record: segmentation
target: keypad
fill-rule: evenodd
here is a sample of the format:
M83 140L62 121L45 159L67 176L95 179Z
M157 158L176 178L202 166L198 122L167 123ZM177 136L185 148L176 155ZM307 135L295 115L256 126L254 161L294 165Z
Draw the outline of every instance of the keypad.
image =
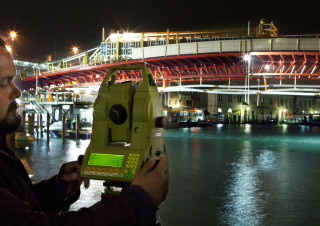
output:
M87 166L85 169L84 174L87 175L103 176L114 177L133 178L135 174L137 166L140 156L140 154L129 154L127 160L125 167L125 169L114 169L98 167L91 166Z

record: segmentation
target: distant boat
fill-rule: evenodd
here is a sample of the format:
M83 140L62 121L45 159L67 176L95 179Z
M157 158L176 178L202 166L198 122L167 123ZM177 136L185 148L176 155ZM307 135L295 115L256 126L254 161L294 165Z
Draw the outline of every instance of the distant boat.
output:
M49 128L49 134L54 137L61 137L62 135L62 122L60 121L56 122L54 122ZM79 137L81 139L90 139L91 137L91 126L87 124L82 123L82 125L80 122L80 126ZM76 130L70 129L66 129L65 133L65 137L68 138L76 138Z
M200 120L196 122L187 121L181 122L180 120L179 125L179 127L212 127L213 125L212 121L211 123L210 120L201 120L200 122Z

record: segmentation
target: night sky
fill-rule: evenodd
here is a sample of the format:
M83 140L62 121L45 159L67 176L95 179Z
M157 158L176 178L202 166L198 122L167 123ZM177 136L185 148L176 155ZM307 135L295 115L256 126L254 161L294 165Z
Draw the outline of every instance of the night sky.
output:
M100 1L89 0L85 1L69 1L13 1L0 3L0 36L5 37L11 29L17 31L19 36L14 43L15 57L22 59L38 59L44 61L47 54L51 54L56 59L72 54L71 47L77 44L81 50L86 50L100 45L102 37L102 28L104 27L107 34L112 30L125 30L133 32L165 32L168 27L171 31L187 30L215 29L247 27L248 20L255 28L262 17L267 22L273 21L274 25L278 27L279 35L320 34L320 29L316 1L298 2L298 5L292 1L278 1L273 3L266 1L206 1L188 1L166 0L160 1L116 0L112 1L108 0Z

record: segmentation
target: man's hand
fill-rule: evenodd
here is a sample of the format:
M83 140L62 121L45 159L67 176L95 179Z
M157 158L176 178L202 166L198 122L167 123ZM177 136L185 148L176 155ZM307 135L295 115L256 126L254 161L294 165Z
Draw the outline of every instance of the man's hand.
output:
M154 165L156 161L157 160L153 157L149 159L149 160L139 172L137 172L133 180L132 184L141 186L151 197L156 205L160 204L165 200L168 190L169 173L168 164L167 160L163 157L161 155L160 160L160 161L157 166L154 170L150 171Z
M72 162L64 163L61 167L59 172L57 176L57 182L63 186L64 188L64 193L65 197L69 197L73 195L80 190L80 187L83 180L81 176L80 175L81 166L76 162L78 161L74 161Z

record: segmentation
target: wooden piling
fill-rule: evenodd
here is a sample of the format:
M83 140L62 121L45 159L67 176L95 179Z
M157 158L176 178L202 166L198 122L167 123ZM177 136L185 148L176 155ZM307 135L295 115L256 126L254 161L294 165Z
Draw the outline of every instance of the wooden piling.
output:
M43 117L41 113L40 115L40 131L41 139L43 136Z
M65 135L66 131L66 125L65 127L66 116L64 113L62 116L62 133L61 138L62 136L62 141L65 142L65 137L66 133Z
M34 117L34 113L32 113L32 114L28 116L28 132L30 135L34 135L34 120L35 122Z
M37 139L38 141L39 139L39 124L40 118L39 120L39 115L38 113L36 117L37 117L36 131Z
M26 115L26 111L24 110L22 114L22 118L21 123L22 128L25 129Z
M77 114L76 119L76 139L79 139L80 137L80 116L81 115Z
M8 134L6 137L7 146L12 149L15 149L15 132Z
M29 114L27 115L28 121L27 119L28 123L28 133L31 134L31 122L30 124L31 118L31 114Z
M50 135L49 131L50 133L49 129L50 123L50 115L51 114L47 113L47 143L49 143L50 139L49 133Z

